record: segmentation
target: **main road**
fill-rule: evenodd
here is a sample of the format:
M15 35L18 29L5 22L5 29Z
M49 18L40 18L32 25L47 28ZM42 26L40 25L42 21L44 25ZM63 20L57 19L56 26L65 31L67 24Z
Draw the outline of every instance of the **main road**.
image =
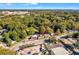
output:
M26 37L26 39L13 46L9 48L12 50L16 51L20 48L18 47L26 44L32 44L36 45L43 44L44 40L44 39L32 40L28 40Z

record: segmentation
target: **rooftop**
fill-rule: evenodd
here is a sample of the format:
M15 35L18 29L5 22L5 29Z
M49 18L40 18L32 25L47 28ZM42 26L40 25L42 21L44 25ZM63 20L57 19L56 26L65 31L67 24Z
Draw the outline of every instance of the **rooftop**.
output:
M52 51L55 55L69 55L69 53L65 48L61 47L55 47L57 48L53 48Z
M49 50L54 49L52 48L63 47L63 45L59 43L57 44L55 44L47 46Z

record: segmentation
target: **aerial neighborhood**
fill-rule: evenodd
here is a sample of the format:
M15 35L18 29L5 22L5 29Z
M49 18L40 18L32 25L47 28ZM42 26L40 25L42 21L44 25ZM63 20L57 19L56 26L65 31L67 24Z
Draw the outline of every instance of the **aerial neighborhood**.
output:
M71 10L73 11L69 10L1 10L0 13L0 55L79 55L79 12L78 12L79 10Z

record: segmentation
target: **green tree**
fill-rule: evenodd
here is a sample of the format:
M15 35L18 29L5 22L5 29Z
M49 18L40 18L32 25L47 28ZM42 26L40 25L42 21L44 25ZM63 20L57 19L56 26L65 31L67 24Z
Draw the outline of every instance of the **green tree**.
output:
M39 31L37 30L33 27L29 27L29 34L35 34L35 33Z
M50 34L54 31L49 27L47 27L45 30L46 33Z
M19 42L20 40L20 39L16 31L12 31L11 33L10 31L10 38L15 41Z
M45 27L44 26L40 26L39 31L42 35L43 34L45 33Z
M11 44L11 39L9 37L9 33L4 33L3 35L5 39L8 46L12 45Z

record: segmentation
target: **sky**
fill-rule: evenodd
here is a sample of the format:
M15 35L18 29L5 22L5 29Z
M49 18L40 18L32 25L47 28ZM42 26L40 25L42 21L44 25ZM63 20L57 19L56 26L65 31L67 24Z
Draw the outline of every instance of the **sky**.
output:
M0 9L79 9L79 3L0 3Z

